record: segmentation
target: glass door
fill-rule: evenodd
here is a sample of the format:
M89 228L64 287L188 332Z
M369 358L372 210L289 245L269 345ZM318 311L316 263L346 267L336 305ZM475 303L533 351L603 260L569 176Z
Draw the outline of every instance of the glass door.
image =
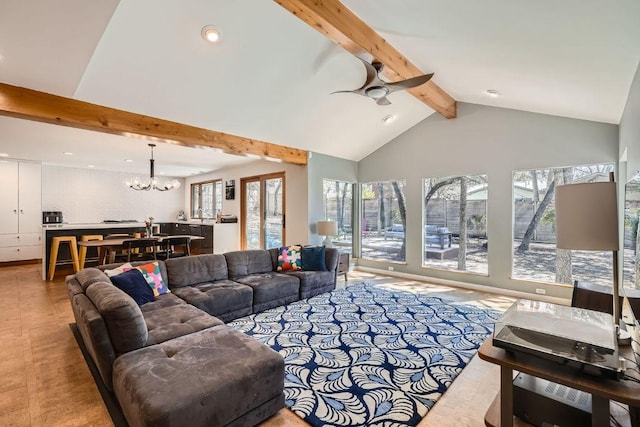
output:
M241 179L242 194L241 198L242 226L242 249L266 249L282 246L285 240L285 218L284 214L285 208L285 178L284 173L273 174Z

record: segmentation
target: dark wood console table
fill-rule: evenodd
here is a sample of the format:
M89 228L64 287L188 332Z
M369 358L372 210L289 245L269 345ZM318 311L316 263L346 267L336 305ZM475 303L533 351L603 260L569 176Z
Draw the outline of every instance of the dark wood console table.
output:
M493 336L489 336L478 351L479 357L484 360L500 366L501 373L500 384L500 391L485 416L485 425L492 427L513 427L513 370L518 371L575 389L590 393L592 397L592 426L609 426L610 411L609 406L610 400L629 405L633 415L638 413L635 408L640 407L640 383L632 380L615 380L589 375L548 360L522 353L514 354L494 346L492 342ZM640 378L630 347L620 349L620 354L628 359L626 374L635 378Z

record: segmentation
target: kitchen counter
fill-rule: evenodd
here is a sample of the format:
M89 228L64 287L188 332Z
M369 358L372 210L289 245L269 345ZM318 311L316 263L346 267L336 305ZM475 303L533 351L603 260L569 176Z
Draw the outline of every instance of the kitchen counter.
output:
M78 229L94 229L117 228L146 227L144 222L109 223L104 223L72 223L50 224L43 224L42 228L46 230L49 229L75 230Z

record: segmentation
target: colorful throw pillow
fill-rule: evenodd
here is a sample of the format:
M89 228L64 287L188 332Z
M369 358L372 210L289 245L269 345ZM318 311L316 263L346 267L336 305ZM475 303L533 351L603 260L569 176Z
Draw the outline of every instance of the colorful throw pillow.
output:
M277 271L292 271L301 270L302 266L301 249L300 245L283 246L279 250L278 260Z
M308 271L326 271L325 250L325 246L309 246L307 247L303 247L301 255L302 261L302 269Z
M164 281L160 269L159 264L156 260L155 262L150 263L134 267L135 269L140 271L153 291L155 296L166 294L171 292L168 287Z
M108 270L104 270L104 273L110 278L120 274L133 268L131 264L132 263L125 263L114 269Z
M144 304L155 300L154 293L153 291L140 271L136 269L132 269L110 277L113 284L133 298L136 303L140 306Z

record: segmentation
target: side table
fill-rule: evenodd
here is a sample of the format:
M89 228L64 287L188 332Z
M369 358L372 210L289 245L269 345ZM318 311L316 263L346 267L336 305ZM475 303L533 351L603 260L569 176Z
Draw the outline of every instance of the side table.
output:
M485 425L492 427L513 427L513 370L518 371L572 388L592 394L592 427L609 426L609 401L613 400L634 407L640 406L640 382L623 379L619 381L590 375L573 369L568 369L561 364L533 356L519 353L515 355L493 345L492 340L493 336L489 336L478 351L479 357L488 362L499 365L501 370L500 391L485 416ZM630 366L627 366L627 373L637 378L637 366L633 360L633 354L623 354L629 361Z
M339 253L339 260L337 276L338 275L344 274L345 280L346 282L348 278L347 275L349 271L350 267L350 254L346 252L343 252Z

